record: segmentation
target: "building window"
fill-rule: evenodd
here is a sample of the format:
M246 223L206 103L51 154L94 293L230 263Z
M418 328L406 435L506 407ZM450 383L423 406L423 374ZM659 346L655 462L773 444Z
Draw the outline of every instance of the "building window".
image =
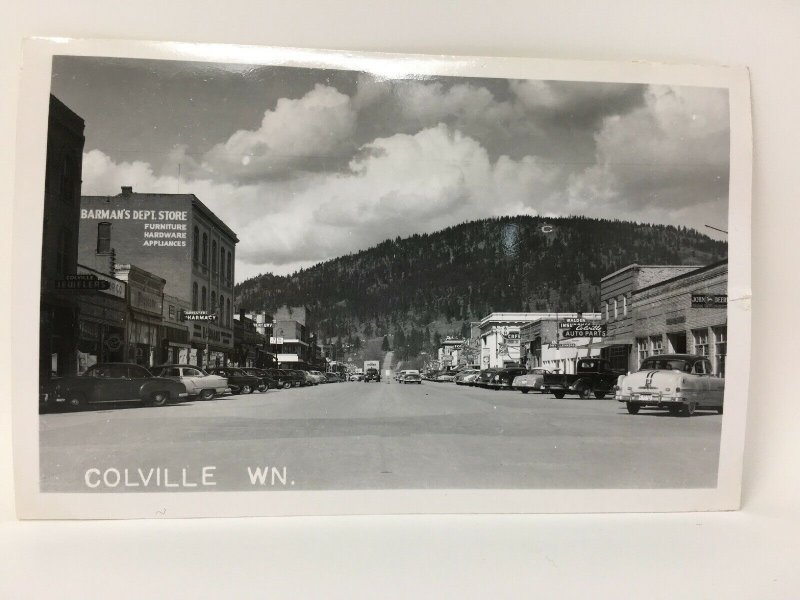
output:
M640 366L643 361L649 356L648 347L648 338L637 338L636 342L637 346L638 365Z
M609 307L608 302L605 302L604 304L605 320L608 321L609 319Z
M721 377L725 377L725 371L727 347L727 327L719 327L713 329L715 347L714 345L715 365L715 374Z
M709 356L708 333L707 329L692 330L694 354L704 356Z
M112 224L109 222L100 222L97 226L97 254L105 254L111 252L111 236Z
M212 291L211 290L210 299L210 303L209 307L212 312L217 309L215 308L217 307L216 300L216 292ZM219 319L221 320L222 316L223 315L219 315Z
M220 279L224 281L226 272L225 265L225 249L220 244L220 273L221 271Z
M202 261L201 261L203 265L208 265L208 235L204 232L202 236Z
M207 291L205 286L203 286L201 290L201 310L206 312L207 308Z
M614 299L613 302L613 309L614 319L617 319L618 317L618 304L617 299Z
M212 261L212 272L216 272L217 270L217 244L215 240L213 240L212 243L212 249L211 253Z
M199 256L199 229L195 225L193 235L193 260L198 262Z
M623 296L622 299L623 312L623 316L627 316L627 296Z
M197 310L198 308L198 286L197 282L193 282L192 287L192 310Z
M663 340L662 336L653 336L650 338L651 346L651 355L656 355L663 354Z
M230 284L233 278L232 263L232 256L231 252L227 252L227 267L226 265L227 282Z
M225 309L224 296L220 293L219 300L219 306L220 324L224 324L226 325L228 324L224 322L225 314Z
M228 327L232 326L231 325L231 309L230 298L226 299L226 322Z

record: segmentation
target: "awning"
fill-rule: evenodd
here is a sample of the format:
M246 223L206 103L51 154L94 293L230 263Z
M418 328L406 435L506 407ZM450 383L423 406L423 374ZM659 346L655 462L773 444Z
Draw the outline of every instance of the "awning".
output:
M594 342L583 347L602 348L606 348L614 346L633 346L635 342L634 338L621 337L617 338L604 338L602 341Z

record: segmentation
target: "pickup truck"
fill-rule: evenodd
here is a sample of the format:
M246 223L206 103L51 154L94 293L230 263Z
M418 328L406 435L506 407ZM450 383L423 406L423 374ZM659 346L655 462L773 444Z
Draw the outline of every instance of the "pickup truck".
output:
M587 399L593 396L598 399L602 399L608 394L614 391L618 377L625 374L625 370L612 369L608 361L597 357L588 357L577 360L576 374L564 374L552 373L544 374L541 386L542 391L552 393L558 400L569 394L576 394L582 398Z

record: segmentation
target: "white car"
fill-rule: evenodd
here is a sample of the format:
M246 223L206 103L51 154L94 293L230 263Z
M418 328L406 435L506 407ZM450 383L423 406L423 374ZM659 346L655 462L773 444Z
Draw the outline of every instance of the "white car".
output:
M541 391L544 374L549 373L548 369L540 368L533 368L526 373L515 377L512 383L512 388L520 391L525 394L531 391Z
M626 404L627 411L631 414L637 414L642 407L666 408L673 415L690 416L698 409L713 409L722 415L725 379L712 374L711 363L707 357L684 354L650 356L643 361L638 371L618 377L615 399Z
M307 372L310 374L314 380L316 385L317 384L324 383L326 378L325 379L325 375L321 372L316 370L311 370Z
M197 366L176 364L178 365L162 365L153 369L153 373L160 377L164 377L179 381L184 384L189 397L198 397L204 400L209 400L230 390L227 379L220 376L207 373Z

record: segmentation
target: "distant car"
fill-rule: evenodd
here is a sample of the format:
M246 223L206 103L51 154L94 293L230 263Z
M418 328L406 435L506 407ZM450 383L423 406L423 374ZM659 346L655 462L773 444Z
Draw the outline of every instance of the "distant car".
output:
M145 367L131 363L100 363L90 367L83 375L64 377L53 381L53 385L48 391L48 405L51 399L55 405L62 403L74 410L84 408L89 404L135 401L147 403L154 406L163 406L172 401L188 397L188 393L183 383L167 378L153 376Z
M349 375L349 380L352 381L361 381L363 378L363 374L356 373Z
M241 370L245 373L259 378L259 383L256 389L260 392L264 392L270 389L277 389L278 383L272 376L268 370L254 367L241 367Z
M418 373L411 372L403 375L399 382L403 384L407 384L411 383L422 384L422 376Z
M546 369L542 368L534 368L514 378L512 385L513 389L518 390L525 394L531 391L542 391L543 376L550 372Z
M364 378L364 382L369 382L371 381L380 382L381 380L380 372L374 368L369 368L366 372Z
M458 373L454 378L454 382L458 385L466 385L465 378L471 375L477 375L481 372L476 369L465 369Z
M309 370L308 372L314 379L316 383L316 384L325 383L325 378L326 380L324 373L321 372L316 370Z
M290 369L284 368L280 370L282 370L284 374L285 380L289 382L289 387L301 387L307 385L307 382L305 376L295 369Z
M208 370L211 373L224 377L228 380L228 384L233 394L251 394L260 384L259 378L248 374L239 368L231 367L215 367Z
M341 382L341 380L337 373L331 372L327 372L325 373L326 381L329 383L336 383Z
M452 382L455 376L454 372L444 372L436 375L435 381L440 382Z
M480 371L476 371L469 373L465 374L462 380L462 385L473 386L475 381L480 375Z
M710 360L706 357L686 354L652 356L644 359L638 371L618 378L616 386L615 399L626 404L627 411L631 414L637 414L642 407L666 408L672 416L690 416L698 409L713 409L722 415L723 409L725 378L713 376Z
M496 374L499 369L493 368L483 370L474 380L472 384L476 387L481 387L483 388L488 387L488 383L491 378Z
M198 397L203 400L209 400L218 395L224 394L228 389L227 379L218 375L206 373L203 369L192 365L176 364L167 364L152 368L154 376L169 378L180 382L185 386L189 397Z
M275 368L264 369L276 383L278 389L287 389L293 387L294 381L296 380L296 376L288 373L281 369Z
M511 390L512 388L513 380L518 376L525 373L526 369L523 367L509 367L498 370L487 382L487 386L495 390Z

